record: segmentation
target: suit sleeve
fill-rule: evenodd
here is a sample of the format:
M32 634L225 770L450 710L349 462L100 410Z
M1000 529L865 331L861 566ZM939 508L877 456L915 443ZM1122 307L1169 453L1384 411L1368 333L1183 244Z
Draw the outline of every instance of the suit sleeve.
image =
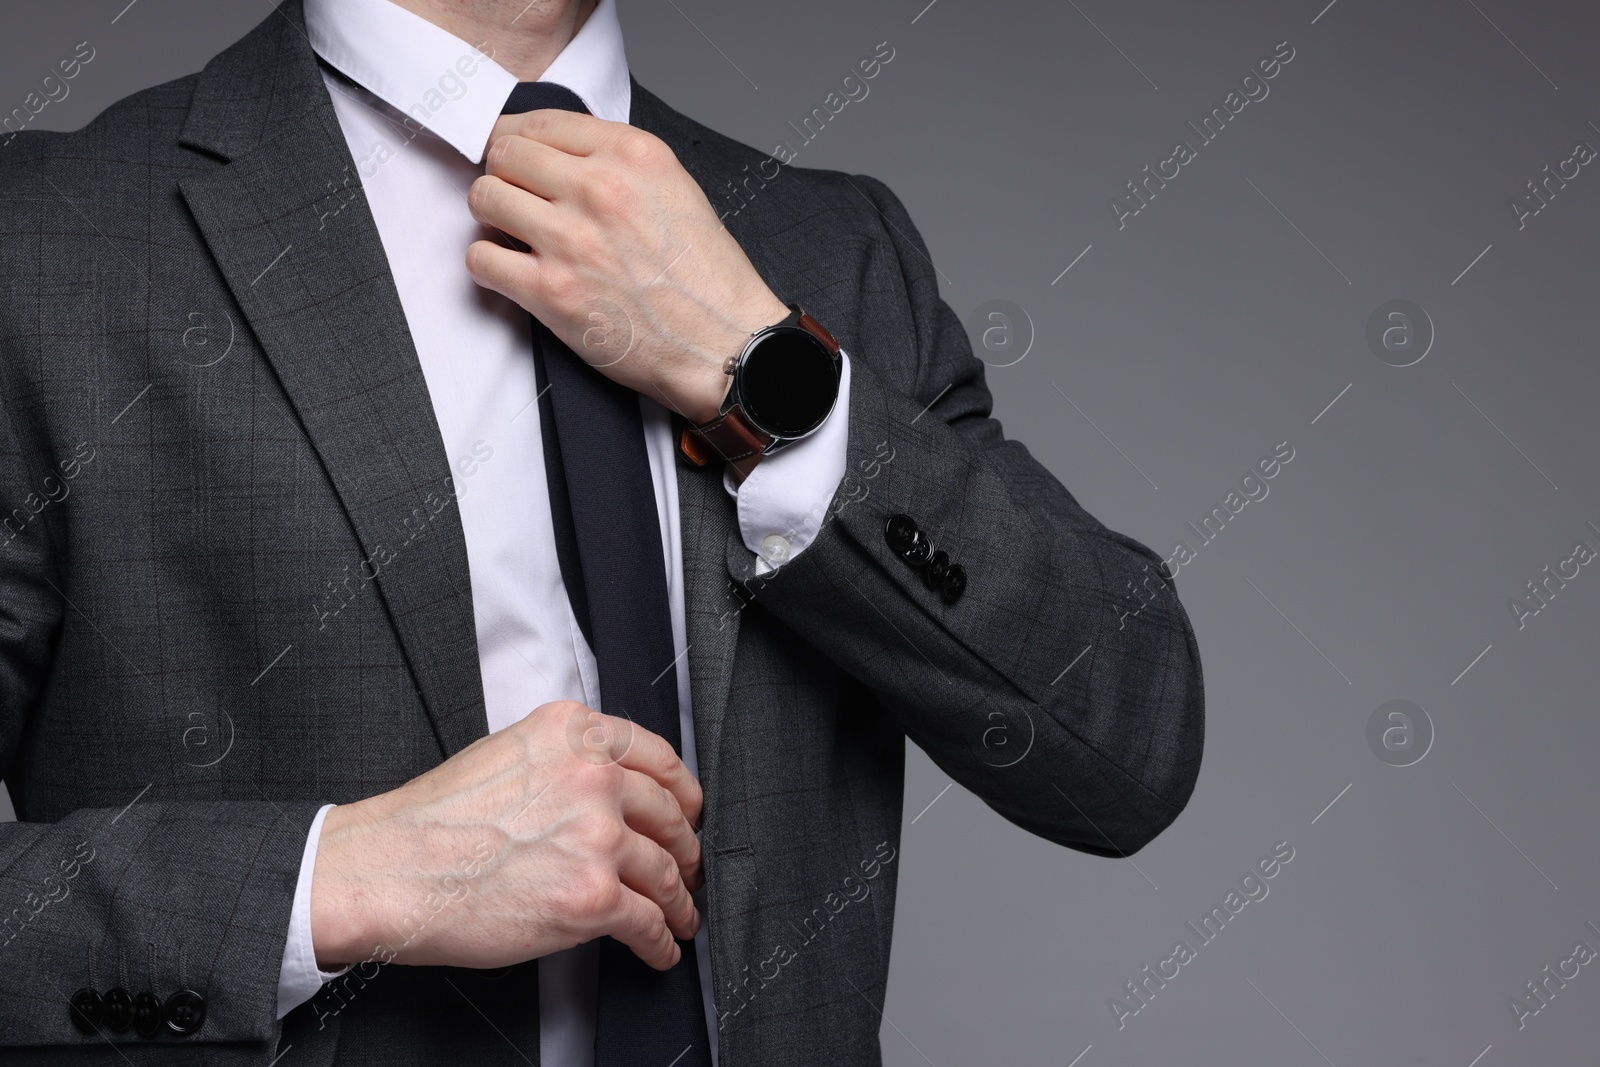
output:
M847 469L822 530L808 549L774 575L757 575L747 552L729 551L727 567L748 596L873 690L907 733L942 769L1014 823L1055 842L1096 855L1122 856L1136 852L1176 818L1194 789L1203 741L1203 687L1196 637L1159 556L1100 523L993 418L982 368L955 313L941 298L926 248L901 203L879 181L854 177L881 213L880 239L892 246L899 273L879 271L867 295L872 321L855 340ZM966 589L952 603L889 545L886 522L902 514L967 574ZM874 338L914 339L916 367L874 349Z
M132 786L124 806L79 809L52 823L29 822L25 795L15 788L23 769L19 757L32 706L48 680L52 649L68 604L62 591L70 588L50 549L49 514L33 515L48 471L23 448L5 397L0 395L0 515L14 520L0 528L0 770L12 783L21 822L0 823L0 1046L106 1046L107 1040L146 1040L110 1030L104 1020L82 1032L75 1023L70 1001L81 988L104 994L114 987L154 994L163 1003L184 987L206 999L205 1019L193 1036L177 1037L163 1023L158 1040L165 1042L275 1042L279 973L301 857L318 804L277 804L268 800L156 802Z

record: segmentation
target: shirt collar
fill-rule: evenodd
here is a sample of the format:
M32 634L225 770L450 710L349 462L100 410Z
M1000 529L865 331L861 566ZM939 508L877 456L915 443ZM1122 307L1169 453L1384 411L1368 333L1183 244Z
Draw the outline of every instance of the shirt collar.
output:
M307 35L315 52L329 65L446 142L474 163L481 163L490 133L518 79L474 46L390 0L304 0ZM627 123L631 104L631 86L615 0L599 0L594 11L541 77L575 91L595 117Z

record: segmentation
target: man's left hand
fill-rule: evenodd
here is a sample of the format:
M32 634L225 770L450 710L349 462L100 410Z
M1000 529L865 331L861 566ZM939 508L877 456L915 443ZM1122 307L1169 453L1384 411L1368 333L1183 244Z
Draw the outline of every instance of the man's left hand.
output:
M562 110L540 110L499 119L486 156L487 173L473 183L468 201L475 218L529 245L525 252L482 239L469 247L466 264L476 282L517 302L552 330L573 351L615 381L654 398L698 424L715 418L731 381L722 370L753 332L782 320L789 310L768 288L693 179L662 140L634 127Z

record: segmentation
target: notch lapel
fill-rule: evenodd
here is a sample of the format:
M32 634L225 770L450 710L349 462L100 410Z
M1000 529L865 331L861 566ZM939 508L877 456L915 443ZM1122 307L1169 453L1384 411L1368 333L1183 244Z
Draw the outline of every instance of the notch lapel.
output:
M300 2L290 0L278 12L200 74L182 141L224 160L224 165L180 180L179 188L211 253L304 427L355 530L396 633L445 756L487 733L465 543L442 439L388 262L314 54L305 36Z

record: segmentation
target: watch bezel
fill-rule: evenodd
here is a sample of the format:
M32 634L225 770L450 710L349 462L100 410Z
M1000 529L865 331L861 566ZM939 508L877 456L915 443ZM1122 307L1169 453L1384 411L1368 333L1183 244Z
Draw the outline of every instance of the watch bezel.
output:
M733 382L718 414L725 415L737 406L750 424L774 441L765 451L769 453L786 444L800 440L816 432L828 419L837 405L839 384L842 374L842 359L838 352L832 350L816 334L796 324L801 316L797 307L786 320L758 331L748 340L732 368ZM761 421L745 402L745 374L748 366L761 347L777 336L800 336L830 363L833 374L833 392L826 410L801 432L778 432Z

